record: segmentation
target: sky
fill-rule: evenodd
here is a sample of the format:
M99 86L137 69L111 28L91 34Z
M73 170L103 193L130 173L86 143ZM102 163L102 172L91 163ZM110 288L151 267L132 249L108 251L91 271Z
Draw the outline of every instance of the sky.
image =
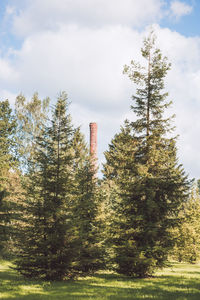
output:
M170 113L175 113L176 132L179 136L177 144L179 161L183 166L190 178L200 178L200 161L199 157L200 139L200 0L194 0L31 0L0 0L0 100L8 99L13 106L17 95L21 93L29 100L36 90L41 98L50 97L54 103L60 91L66 91L71 102L70 110L75 126L80 125L88 143L89 139L89 122L98 122L98 154L100 169L104 158L103 152L107 150L112 138L119 130L125 119L134 120L135 116L130 109L132 102L131 97L135 91L135 86L123 72L123 68L125 64L129 65L131 60L141 61L140 49L145 36L152 27L157 35L157 45L173 65L166 78L166 89L169 93L169 98L173 103Z

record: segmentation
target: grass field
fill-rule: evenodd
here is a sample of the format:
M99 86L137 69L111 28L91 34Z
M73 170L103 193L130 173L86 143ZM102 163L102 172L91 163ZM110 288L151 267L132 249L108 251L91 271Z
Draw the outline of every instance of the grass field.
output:
M76 281L52 282L54 283L37 281L26 280L8 267L12 264L5 261L0 261L0 299L39 300L39 299L50 300L89 300L87 299L95 300L114 299L112 300L135 299L169 299L167 300L176 299L193 299L200 300L200 265L195 265L172 263L171 266L161 271L156 273L155 277L146 279L132 279L115 274L100 274L90 277L82 278Z

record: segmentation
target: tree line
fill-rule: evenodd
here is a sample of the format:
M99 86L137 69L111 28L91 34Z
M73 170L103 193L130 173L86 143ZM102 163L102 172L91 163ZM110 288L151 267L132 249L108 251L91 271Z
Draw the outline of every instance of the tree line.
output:
M65 92L60 93L54 106L50 108L50 98L41 100L36 92L29 102L22 94L16 98L15 111L11 110L8 100L0 102L0 252L2 256L10 255L15 262L16 268L20 273L27 277L49 280L59 280L83 275L103 269L111 269L125 275L143 277L152 275L156 269L164 267L169 257L194 262L199 259L200 249L199 245L200 235L199 217L200 205L198 187L191 189L192 182L188 178L178 161L176 143L177 137L173 135L172 117L166 117L165 111L171 105L164 87L164 80L171 66L166 58L156 46L154 33L145 38L141 54L145 65L132 61L130 65L124 67L124 72L136 86L136 91L132 98L133 120L126 120L118 133L113 138L105 155L106 161L103 167L103 179L98 179L95 175L94 163L79 127L74 127L69 111L69 101Z

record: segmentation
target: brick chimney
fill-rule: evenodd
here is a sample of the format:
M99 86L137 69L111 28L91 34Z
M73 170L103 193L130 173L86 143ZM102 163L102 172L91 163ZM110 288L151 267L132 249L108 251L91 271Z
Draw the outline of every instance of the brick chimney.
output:
M89 124L90 130L90 154L94 162L94 166L96 170L97 168L97 123L92 122L92 123Z

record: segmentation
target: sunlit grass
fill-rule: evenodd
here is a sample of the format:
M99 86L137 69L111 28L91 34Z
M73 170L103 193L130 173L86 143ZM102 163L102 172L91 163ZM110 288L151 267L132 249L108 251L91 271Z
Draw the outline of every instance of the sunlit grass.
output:
M33 300L47 299L54 300L81 300L79 299L88 300L101 300L146 299L168 299L166 300L177 299L185 300L192 299L200 300L200 264L193 265L182 263L171 263L170 267L156 273L156 274L153 278L141 279L133 279L115 274L109 273L99 273L94 276L81 278L75 281L53 282L46 282L27 280L20 276L17 272L10 268L12 264L6 261L0 261L0 299Z

